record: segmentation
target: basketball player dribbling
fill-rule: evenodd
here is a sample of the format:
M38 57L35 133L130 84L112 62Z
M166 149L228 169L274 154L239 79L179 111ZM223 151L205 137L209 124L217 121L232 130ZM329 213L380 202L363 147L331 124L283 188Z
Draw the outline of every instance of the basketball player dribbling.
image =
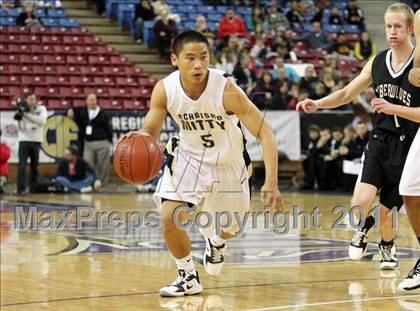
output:
M420 129L418 129L415 137L409 151L404 167L400 182L399 192L403 197L409 220L418 240L420 245L420 153ZM396 115L420 124L420 107L411 107L395 105L388 102L383 99L376 99L371 102L373 107L377 112L392 115ZM420 88L420 9L415 13L414 22L414 30L416 41L416 45L414 57L414 67L409 73L408 80L416 87ZM420 289L420 257L405 279L399 284L398 289L402 291Z
M187 216L187 211L178 212L180 207L198 207L212 215L214 220L217 212L229 212L233 219L232 224L218 234L213 226L201 232L206 240L206 248L203 258L203 264L207 273L213 276L220 275L224 260L223 252L226 240L234 238L240 229L237 219L233 216L235 212L242 217L250 208L250 193L247 170L244 158L244 145L243 134L238 124L239 120L262 144L266 178L261 190L261 199L275 211L281 211L283 202L277 183L278 166L277 145L274 134L258 110L237 85L221 71L209 69L209 45L205 36L195 30L186 30L174 39L171 63L179 69L157 83L152 93L150 109L146 116L143 127L137 132L130 132L125 136L138 135L149 135L157 141L167 111L177 123L180 129L179 141L171 140L167 150L174 157L167 164L153 197L159 208L165 242L176 263L178 270L178 276L176 280L160 290L160 295L166 297L176 297L201 293L203 289L191 255L191 244L186 231L181 229L176 223L183 223ZM180 216L175 220L174 215Z
M361 207L367 216L369 211L379 189L380 191L380 220L382 239L378 246L381 257L380 269L394 269L398 267L398 260L396 256L396 248L393 241L395 234L392 229L388 214L383 207L390 209L397 207L399 209L403 204L403 200L398 191L401 176L407 154L418 128L418 123L394 115L389 115L376 111L374 118L374 127L363 155L362 168L355 186L351 207ZM379 100L383 99L399 107L420 107L420 89L408 81L408 76L413 64L413 52L414 48L411 42L414 14L412 10L407 4L397 3L388 7L384 17L386 38L391 48L381 52L366 64L359 75L344 88L316 101L308 99L298 103L297 107L310 112L320 109L329 109L351 102L357 95L368 87L372 85ZM349 257L354 260L360 260L366 251L368 235L373 228L375 220L372 215L365 218L364 226L355 232L349 247Z

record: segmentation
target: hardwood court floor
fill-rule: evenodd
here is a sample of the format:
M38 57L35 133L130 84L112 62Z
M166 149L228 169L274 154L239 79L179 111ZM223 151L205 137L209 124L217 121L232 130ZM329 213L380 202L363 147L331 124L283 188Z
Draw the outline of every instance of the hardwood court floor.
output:
M340 216L331 212L336 205L348 206L350 196L292 193L285 193L286 208L297 205L307 212L318 206L322 214L319 218L322 229L316 230L292 229L285 235L274 233L272 229L265 229L261 218L258 222L258 228L249 230L241 237L229 243L225 266L221 278L207 276L200 262L205 244L196 228L191 229L192 248L198 271L205 290L201 295L184 298L160 298L158 292L159 288L175 279L175 264L165 249L159 230L144 227L131 236L127 236L124 230L111 230L106 224L100 229L95 228L98 217L85 224L81 230L49 231L45 230L23 231L13 230L16 206L37 206L37 216L47 217L63 211L75 211L76 206L92 207L98 212L124 212L137 210L144 214L155 209L150 194L39 195L20 197L2 196L1 213L1 310L223 310L387 310L420 310L420 292L400 293L396 291L397 284L406 274L420 255L418 246L405 215L398 216L399 236L397 241L401 266L399 272L383 273L378 268L376 242L379 238L377 233L371 236L371 243L366 257L360 262L350 262L347 257L347 247L353 231L331 231L331 225ZM261 210L261 206L256 193L253 200L253 211ZM77 220L73 216L70 223L75 225Z

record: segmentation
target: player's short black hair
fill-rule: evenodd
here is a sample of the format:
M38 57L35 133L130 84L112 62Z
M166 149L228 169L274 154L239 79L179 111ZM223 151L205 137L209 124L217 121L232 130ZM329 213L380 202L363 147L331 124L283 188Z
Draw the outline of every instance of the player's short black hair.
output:
M333 128L332 126L332 132L342 132L342 128L338 126L334 126Z
M172 52L177 56L179 56L180 52L181 52L184 45L188 43L205 43L209 48L209 43L206 37L200 32L193 30L186 30L177 35L174 40L172 46Z

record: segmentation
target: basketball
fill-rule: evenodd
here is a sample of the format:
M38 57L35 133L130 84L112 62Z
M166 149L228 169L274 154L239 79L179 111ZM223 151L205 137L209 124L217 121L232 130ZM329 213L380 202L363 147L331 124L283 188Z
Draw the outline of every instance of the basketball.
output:
M114 155L114 168L117 175L126 182L134 184L144 183L150 180L156 176L160 169L163 157L162 153L158 145L153 141L151 137L143 135L138 135L122 139L117 145Z

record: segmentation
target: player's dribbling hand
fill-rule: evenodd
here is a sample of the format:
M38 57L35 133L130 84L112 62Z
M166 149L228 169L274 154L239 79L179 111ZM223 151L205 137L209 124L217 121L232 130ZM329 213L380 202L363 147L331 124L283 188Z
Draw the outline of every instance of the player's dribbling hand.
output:
M395 105L390 103L389 102L382 98L376 98L371 101L372 108L377 112L386 114L391 115L395 114Z
M272 185L269 183L265 182L263 186L261 188L261 201L265 203L266 205L270 207L270 212L274 213L279 212L283 210L283 199L279 190L278 189L277 184L276 186Z
M296 110L296 111L300 111L301 110L305 112L313 112L317 110L318 109L318 105L315 102L315 101L308 98L304 100L297 103Z

